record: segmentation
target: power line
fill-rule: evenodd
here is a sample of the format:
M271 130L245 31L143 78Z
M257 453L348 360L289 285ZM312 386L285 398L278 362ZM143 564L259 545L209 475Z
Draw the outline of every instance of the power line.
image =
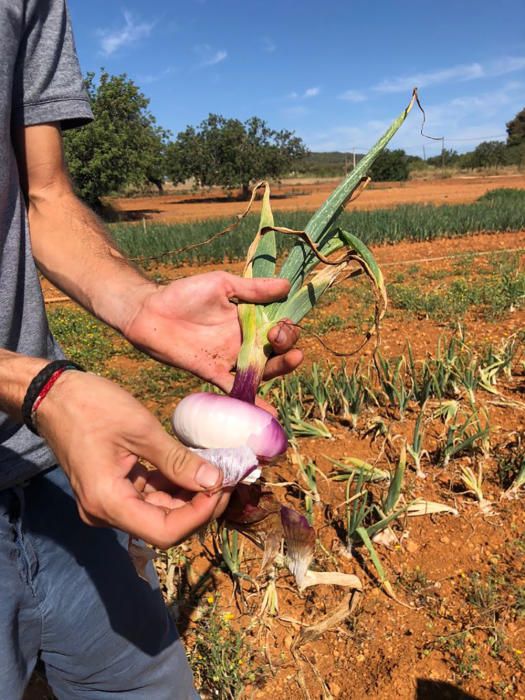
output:
M477 137L461 138L449 138L445 137L446 141L458 142L459 141L478 141L489 140L493 139L506 138L508 134L498 134L500 135L484 136Z

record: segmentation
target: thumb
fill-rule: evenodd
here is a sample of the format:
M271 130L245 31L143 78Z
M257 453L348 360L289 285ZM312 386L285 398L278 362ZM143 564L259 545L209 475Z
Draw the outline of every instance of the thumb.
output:
M280 300L286 298L290 290L290 284L288 280L279 278L242 278L231 274L228 281L230 288L228 295L229 298L235 297L238 301L249 303L267 303Z
M214 491L222 485L222 472L214 465L204 460L198 455L192 452L166 432L156 420L156 429L148 431L146 438L141 443L137 450L138 456L145 458L175 485L193 492L204 491Z

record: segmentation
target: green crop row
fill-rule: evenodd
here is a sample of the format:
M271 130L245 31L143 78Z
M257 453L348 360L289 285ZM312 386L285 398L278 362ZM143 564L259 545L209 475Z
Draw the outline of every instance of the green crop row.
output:
M341 227L360 237L367 245L393 243L403 240L425 241L441 237L451 237L480 232L507 232L525 229L525 190L494 189L472 204L460 205L404 205L391 209L345 212L341 219ZM196 263L233 261L243 259L256 230L259 217L255 215L248 215L235 230L200 247L176 254L167 252L204 241L231 224L231 219L212 219L198 222L175 224L147 223L143 226L135 224L119 224L112 226L112 233L122 250L133 258L147 258L159 256L163 262ZM289 212L276 211L276 225L302 230L311 216L310 212L301 211ZM277 239L281 252L294 243L290 238L282 236Z

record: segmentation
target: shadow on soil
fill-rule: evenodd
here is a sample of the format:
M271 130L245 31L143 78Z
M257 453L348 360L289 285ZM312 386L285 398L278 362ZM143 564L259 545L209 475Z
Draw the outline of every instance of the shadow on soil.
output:
M421 678L417 680L415 700L481 700L476 696L466 693L456 686L443 681L435 681Z
M103 219L106 223L118 223L139 222L145 219L149 219L152 215L161 213L161 209L141 209L125 211L119 211L106 207L101 215Z
M236 195L219 195L217 196L202 197L183 199L179 199L167 202L169 204L196 204L194 205L217 203L229 203L233 202L246 203L250 200ZM271 194L271 200L280 200L292 198L299 196L304 196L312 193L309 191L291 191L291 192ZM262 193L256 195L255 200L256 201L262 200Z

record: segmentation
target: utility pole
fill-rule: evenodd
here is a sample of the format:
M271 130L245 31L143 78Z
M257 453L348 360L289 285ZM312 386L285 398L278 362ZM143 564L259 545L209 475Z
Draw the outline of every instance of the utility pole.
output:
M355 146L353 149L353 170L355 170L356 166L356 157Z
M441 137L442 146L441 153L441 165L442 171L444 170L445 150L445 136Z

